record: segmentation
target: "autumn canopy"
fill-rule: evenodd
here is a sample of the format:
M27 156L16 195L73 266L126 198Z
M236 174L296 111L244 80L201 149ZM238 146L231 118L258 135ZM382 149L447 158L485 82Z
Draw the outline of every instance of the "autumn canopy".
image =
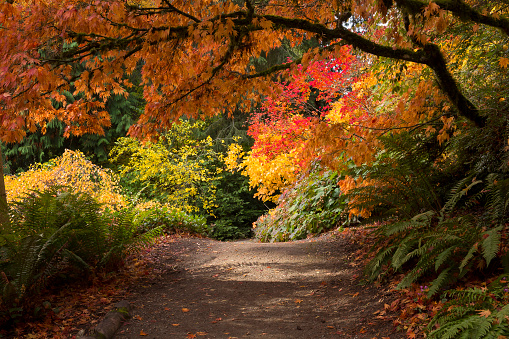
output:
M147 106L138 123L131 128L130 135L145 138L170 125L180 116L210 115L240 106L249 106L252 100L273 91L265 76L279 70L292 69L299 62L306 68L311 60L342 57L344 50L341 46L349 45L370 55L412 62L432 71L434 80L454 109L450 116L460 116L481 127L487 122L477 106L460 87L447 66L456 57L439 38L445 34L451 39L466 31L481 34L487 26L498 29L506 35L509 31L509 20L499 13L500 8L492 2L487 5L457 1L440 0L431 2L417 0L379 1L248 1L110 1L45 0L41 1L4 1L0 6L0 57L2 64L0 69L1 139L7 142L19 141L27 130L33 130L56 117L66 122L69 134L98 133L110 122L101 102L113 93L123 93L128 81L125 76L141 66ZM257 74L250 64L251 59L277 46L285 38L294 46L311 36L321 40L319 47L307 52L301 59L278 65ZM70 90L83 94L82 99L69 103L63 93ZM71 66L80 62L84 71L76 73ZM60 103L58 110L54 102Z

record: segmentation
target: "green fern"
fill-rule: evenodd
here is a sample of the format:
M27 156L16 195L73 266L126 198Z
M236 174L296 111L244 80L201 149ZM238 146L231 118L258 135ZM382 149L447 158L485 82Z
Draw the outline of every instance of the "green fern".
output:
M474 288L461 291L455 290L447 291L443 296L450 299L436 315L431 320L427 328L429 332L427 338L436 339L448 338L452 339L461 338L477 339L486 338L497 338L509 335L509 315L508 282L506 275L502 275L492 283L486 289Z
M375 236L379 238L379 252L366 268L369 277L373 279L390 272L383 267L392 267L393 271L403 271L405 275L398 287L403 288L407 287L424 277L435 276L428 292L429 297L436 295L446 286L454 283L476 268L489 265L496 261L500 264L503 260L495 260L500 252L502 238L501 234L504 230L509 196L507 192L509 185L509 179L503 180L500 175L491 175L486 179L485 189L471 195L477 199L483 195L487 197L487 215L481 216L468 214L459 216L451 216L461 200L468 202L472 200L468 194L474 187L482 182L470 176L458 182L452 189L448 200L438 213L432 210L419 214L408 220L382 226L375 231ZM478 265L481 260L484 264Z
M82 193L74 194L64 187L54 187L41 192L33 191L21 201L12 205L10 211L11 222L10 233L0 234L0 289L1 297L0 310L14 307L26 311L30 306L30 297L38 292L58 273L73 271L84 273L80 276L92 275L98 270L115 269L128 254L149 243L161 232L161 227L156 227L148 231L142 229L133 220L133 212L129 209L125 209L115 216L102 210L100 205L90 196Z

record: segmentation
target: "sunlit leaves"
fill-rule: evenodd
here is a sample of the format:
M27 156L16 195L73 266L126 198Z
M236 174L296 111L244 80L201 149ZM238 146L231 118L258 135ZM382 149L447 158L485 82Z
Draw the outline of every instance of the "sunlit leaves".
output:
M213 181L220 176L221 168L212 164L221 161L221 155L215 152L210 138L200 141L193 138L193 129L199 128L201 124L183 121L175 125L156 142L143 144L133 138L120 138L111 152L112 160L120 165L121 174L130 178L129 180L138 183L141 187L150 191L154 198L178 207L188 212L195 212L201 210L209 212L216 206L215 201L216 188Z
M82 153L78 151L66 150L63 155L48 162L43 164L37 164L27 171L15 176L6 176L5 181L8 201L19 201L33 190L37 190L41 191L45 189L56 185L61 186L68 186L75 192L81 192L86 193L97 199L103 206L112 209L117 209L126 205L126 203L123 196L119 193L118 179L111 170L104 169L88 161Z

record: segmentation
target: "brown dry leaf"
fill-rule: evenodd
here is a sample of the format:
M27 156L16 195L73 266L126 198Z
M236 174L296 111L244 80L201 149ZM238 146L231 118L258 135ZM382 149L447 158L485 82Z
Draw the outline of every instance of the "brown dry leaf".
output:
M140 320L141 322L142 318L142 317L138 315L135 315L133 318L137 320Z
M141 330L139 335L142 336L146 336L149 334L146 333L142 330Z
M181 325L177 323L176 324L172 324L172 326L176 327Z
M196 335L191 333L188 333L187 336L187 338L196 338Z
M489 310L478 310L478 313L481 317L485 317L486 318L490 316L491 315L491 311Z
M327 328L332 329L336 328L333 326L329 326L331 325L327 326Z
M203 336L207 335L207 332L197 332L196 335Z
M186 313L190 311L188 308L182 308L182 312Z
M304 300L300 299L295 299L294 302L298 304L299 304Z

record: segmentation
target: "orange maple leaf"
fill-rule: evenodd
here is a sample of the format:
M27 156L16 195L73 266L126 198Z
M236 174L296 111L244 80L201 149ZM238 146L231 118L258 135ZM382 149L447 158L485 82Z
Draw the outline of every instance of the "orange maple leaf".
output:
M499 63L500 67L507 69L507 68L509 65L509 58L502 57L499 59Z
M478 310L478 314L482 317L488 318L491 314L491 311L489 310Z

